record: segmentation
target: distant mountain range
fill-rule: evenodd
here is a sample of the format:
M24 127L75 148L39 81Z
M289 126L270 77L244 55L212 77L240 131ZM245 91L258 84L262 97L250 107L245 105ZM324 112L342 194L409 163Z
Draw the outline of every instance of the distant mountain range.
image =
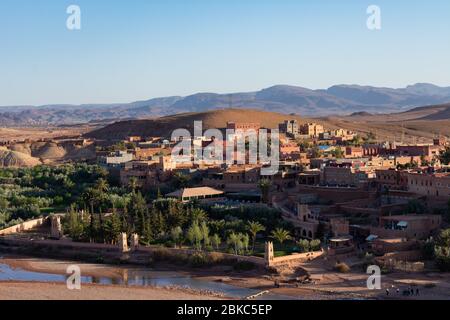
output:
M225 94L205 93L199 93L185 97L178 96L159 98L125 104L107 104L22 106L0 107L0 126L37 126L70 124L157 117L189 112L199 112L222 109L232 107L236 109L255 109L311 117L358 114L362 112L375 114L403 112L413 108L429 105L441 104L450 102L450 87L441 87L431 84L422 83L398 89L351 85L337 85L324 90L313 90L301 87L282 85L275 86L255 92Z

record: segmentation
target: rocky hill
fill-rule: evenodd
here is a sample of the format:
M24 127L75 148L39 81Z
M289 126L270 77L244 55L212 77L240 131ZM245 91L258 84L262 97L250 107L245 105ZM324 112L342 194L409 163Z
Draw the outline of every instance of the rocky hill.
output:
M247 109L223 109L219 110L196 113L186 113L172 116L168 116L155 119L143 120L133 120L114 123L103 128L91 132L84 135L87 137L106 140L111 139L123 139L130 135L147 136L160 136L169 137L175 129L183 128L193 131L194 121L202 121L204 130L212 128L225 128L228 122L253 122L259 123L266 128L278 128L279 123L289 119L304 121L300 117L293 115L287 115L278 113Z

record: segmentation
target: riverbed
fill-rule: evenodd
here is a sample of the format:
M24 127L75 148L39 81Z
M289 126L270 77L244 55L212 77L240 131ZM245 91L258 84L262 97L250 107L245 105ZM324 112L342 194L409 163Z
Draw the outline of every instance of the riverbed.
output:
M159 288L171 290L174 294L178 291L187 292L205 297L232 299L242 299L260 293L261 290L237 286L220 281L190 275L184 272L153 270L155 269L120 266L112 266L44 259L40 259L25 257L0 257L0 282L4 286L8 283L30 284L30 286L54 284L65 285L69 275L66 271L69 265L76 265L80 267L81 273L81 286L105 288L125 288L129 290L138 289L152 289ZM257 299L293 299L291 297L275 294L268 292Z

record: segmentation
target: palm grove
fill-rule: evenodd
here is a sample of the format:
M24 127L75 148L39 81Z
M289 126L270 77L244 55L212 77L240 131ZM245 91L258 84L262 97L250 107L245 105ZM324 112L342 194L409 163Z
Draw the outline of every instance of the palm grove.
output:
M260 254L264 251L263 242L267 239L273 240L280 251L297 248L301 251L307 251L321 246L319 241L295 243L292 226L283 220L279 211L263 206L248 206L202 205L196 202L187 204L171 199L163 199L160 191L142 193L138 190L136 181L132 179L127 187L121 187L108 180L108 172L100 167L83 164L69 164L60 166L41 166L25 169L0 169L0 229L40 216L58 212L67 212L63 225L65 234L75 241L105 243L116 243L120 233L124 232L128 234L137 233L143 245L156 244L175 247L189 246L198 250L224 251L237 254ZM173 180L172 190L188 183L188 177L175 176ZM261 187L263 195L267 195L268 183L262 182Z

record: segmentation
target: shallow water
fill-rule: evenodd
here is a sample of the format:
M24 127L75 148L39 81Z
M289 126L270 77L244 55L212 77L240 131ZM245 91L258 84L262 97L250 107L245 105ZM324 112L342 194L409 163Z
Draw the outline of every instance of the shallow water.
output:
M153 286L154 287L168 287L166 286L181 287L201 291L206 291L218 293L228 297L242 299L251 295L257 294L259 290L238 287L223 283L198 279L168 271L164 272L141 269L128 269L119 267L122 271L122 276L114 277L100 277L82 276L81 282L85 284L116 285L123 285L141 287ZM56 274L36 272L15 268L3 263L0 257L0 281L14 281L37 282L56 282L65 283L68 276ZM271 294L268 294L258 299L288 299L289 297Z

